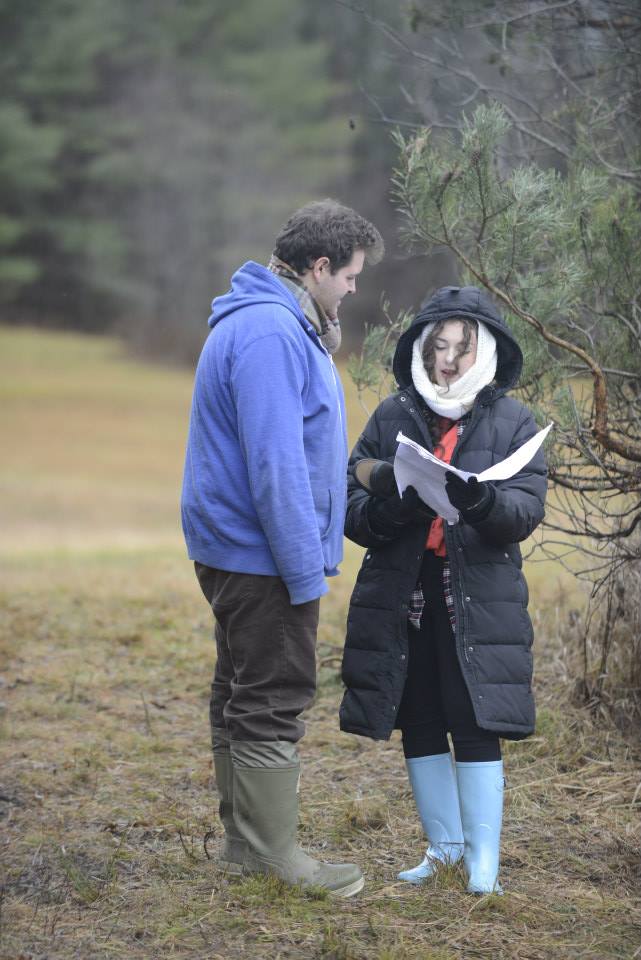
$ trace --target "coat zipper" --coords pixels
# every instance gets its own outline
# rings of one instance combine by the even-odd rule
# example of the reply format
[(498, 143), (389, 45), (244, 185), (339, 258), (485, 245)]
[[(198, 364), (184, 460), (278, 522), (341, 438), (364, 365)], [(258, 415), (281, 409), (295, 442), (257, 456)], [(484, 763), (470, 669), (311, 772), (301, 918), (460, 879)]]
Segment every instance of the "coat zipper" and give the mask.
[[(458, 604), (455, 597), (455, 604), (458, 608), (456, 611), (456, 624), (457, 630), (460, 634), (462, 641), (463, 656), (468, 665), (472, 665), (467, 650), (467, 645), (465, 640), (464, 621), (465, 614), (463, 600), (463, 583), (459, 565), (457, 563), (456, 568), (456, 578), (458, 582), (459, 591)], [(455, 541), (455, 536), (453, 532), (448, 531), (447, 524), (444, 524), (444, 530), (450, 567), (452, 570), (452, 557), (453, 553), (451, 549), (452, 544), (456, 550)]]
[(329, 360), (335, 389), (339, 418), (339, 422), (341, 429), (341, 434), (343, 431), (343, 422), (340, 399), (336, 377), (334, 361), (328, 350), (321, 344)]
[[(463, 586), (460, 568), (457, 564), (456, 571), (459, 588), (459, 599), (456, 620), (457, 625), (460, 624), (460, 632), (462, 640), (463, 655), (467, 664), (471, 665), (464, 634), (464, 625)], [(428, 440), (428, 448), (433, 452), (433, 443), (425, 422), (419, 413), (415, 415), (415, 406), (410, 406), (408, 411), (419, 428), (420, 435)], [(479, 416), (477, 408), (469, 425), (457, 442), (452, 455), (452, 461), (466, 435)], [(448, 548), (454, 540), (454, 534), (448, 534), (447, 524), (444, 524), (444, 532), (448, 549), (448, 556), (452, 567), (452, 551)], [(404, 394), (410, 403), (415, 403), (410, 394)]]
[(426, 424), (419, 411), (416, 410), (417, 403), (409, 392), (403, 391), (401, 394), (410, 405), (407, 411), (418, 428), (421, 439), (427, 443), (427, 448), (433, 453), (433, 443)]
[(328, 352), (329, 361), (335, 388), (339, 418), (339, 422), (342, 433), (343, 427), (343, 422), (340, 399), (336, 378), (335, 367), (333, 360), (330, 354)]
[[(456, 569), (456, 577), (459, 589), (459, 598), (458, 606), (461, 614), (457, 611), (456, 622), (460, 627), (461, 644), (464, 658), (467, 664), (471, 666), (471, 661), (468, 655), (465, 633), (465, 614), (463, 597), (464, 593), (464, 588), (460, 565), (455, 561)], [(455, 466), (455, 458), (474, 427), (479, 420), (481, 407), (476, 406), (469, 424), (463, 432), (462, 436), (458, 440), (451, 457), (451, 465)], [(451, 542), (455, 547), (455, 537), (453, 532), (448, 532), (447, 524), (444, 524), (444, 529), (450, 565), (451, 568), (453, 553), (449, 548)]]

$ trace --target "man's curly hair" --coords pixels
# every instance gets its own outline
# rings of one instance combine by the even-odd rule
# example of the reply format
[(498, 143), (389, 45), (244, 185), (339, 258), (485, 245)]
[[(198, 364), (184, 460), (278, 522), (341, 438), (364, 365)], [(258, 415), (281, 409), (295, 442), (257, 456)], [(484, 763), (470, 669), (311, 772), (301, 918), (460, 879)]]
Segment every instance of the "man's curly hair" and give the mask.
[(330, 198), (306, 204), (294, 213), (283, 226), (275, 241), (274, 254), (302, 275), (318, 258), (325, 257), (329, 258), (331, 274), (349, 263), (355, 251), (363, 250), (367, 264), (376, 264), (382, 259), (384, 252), (384, 243), (378, 230), (368, 221), (350, 208)]

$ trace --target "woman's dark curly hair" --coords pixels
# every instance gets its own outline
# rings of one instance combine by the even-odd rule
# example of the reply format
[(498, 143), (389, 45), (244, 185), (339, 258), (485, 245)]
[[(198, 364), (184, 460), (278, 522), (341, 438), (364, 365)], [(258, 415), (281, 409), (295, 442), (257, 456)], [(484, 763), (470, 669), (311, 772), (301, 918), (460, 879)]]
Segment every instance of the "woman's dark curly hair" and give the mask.
[(476, 320), (464, 317), (451, 317), (437, 322), (426, 338), (422, 348), (422, 357), (426, 371), (430, 379), (434, 383), (435, 353), (435, 342), (447, 323), (454, 319), (463, 325), (463, 339), (457, 355), (459, 357), (463, 356), (469, 349), (472, 338), (472, 333), (478, 335), (478, 324)]
[(384, 245), (381, 235), (375, 227), (352, 209), (331, 199), (308, 203), (293, 214), (283, 226), (275, 241), (274, 254), (301, 275), (321, 257), (327, 257), (330, 262), (331, 274), (349, 263), (356, 250), (363, 250), (367, 264), (379, 263), (384, 253)]
[[(469, 350), (473, 332), (478, 336), (478, 324), (474, 319), (463, 317), (451, 317), (437, 322), (426, 338), (422, 348), (422, 356), (425, 368), (430, 379), (434, 383), (435, 355), (435, 342), (447, 322), (455, 319), (463, 324), (463, 338), (458, 354), (459, 358)], [(424, 402), (420, 403), (421, 410), (434, 444), (438, 443), (441, 433), (440, 422), (441, 418)]]

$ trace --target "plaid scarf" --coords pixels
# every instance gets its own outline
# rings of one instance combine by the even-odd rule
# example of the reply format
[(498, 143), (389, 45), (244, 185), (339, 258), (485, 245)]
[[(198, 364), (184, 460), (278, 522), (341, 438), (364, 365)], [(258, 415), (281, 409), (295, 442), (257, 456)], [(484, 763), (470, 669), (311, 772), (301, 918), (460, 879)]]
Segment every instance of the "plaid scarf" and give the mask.
[(267, 267), (271, 272), (275, 273), (293, 295), (301, 307), (305, 316), (313, 326), (327, 351), (331, 354), (336, 353), (340, 346), (341, 340), (341, 333), (339, 321), (331, 319), (327, 316), (321, 305), (317, 303), (306, 288), (296, 271), (289, 265), (272, 254)]
[[(410, 596), (408, 615), (409, 624), (416, 630), (420, 630), (422, 616), (426, 602), (422, 584), (419, 580)], [(453, 633), (456, 628), (456, 616), (450, 563), (446, 558), (443, 567), (443, 573), (442, 582), (445, 601)], [(465, 420), (458, 422), (457, 432), (459, 440), (465, 429)]]

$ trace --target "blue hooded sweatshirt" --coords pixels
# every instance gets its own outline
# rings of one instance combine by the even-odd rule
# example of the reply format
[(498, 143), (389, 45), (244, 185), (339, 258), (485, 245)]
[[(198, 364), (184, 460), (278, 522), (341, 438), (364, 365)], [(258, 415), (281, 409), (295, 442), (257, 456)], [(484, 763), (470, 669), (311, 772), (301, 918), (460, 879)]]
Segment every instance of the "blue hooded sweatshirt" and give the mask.
[(343, 392), (334, 364), (296, 300), (277, 276), (251, 260), (233, 275), (231, 292), (214, 300), (209, 323), (211, 330), (197, 365), (182, 494), (182, 521), (190, 559), (226, 571), (281, 576), (295, 605), (320, 597), (327, 592), (325, 577), (336, 575), (342, 556), (346, 493), (347, 441)]

